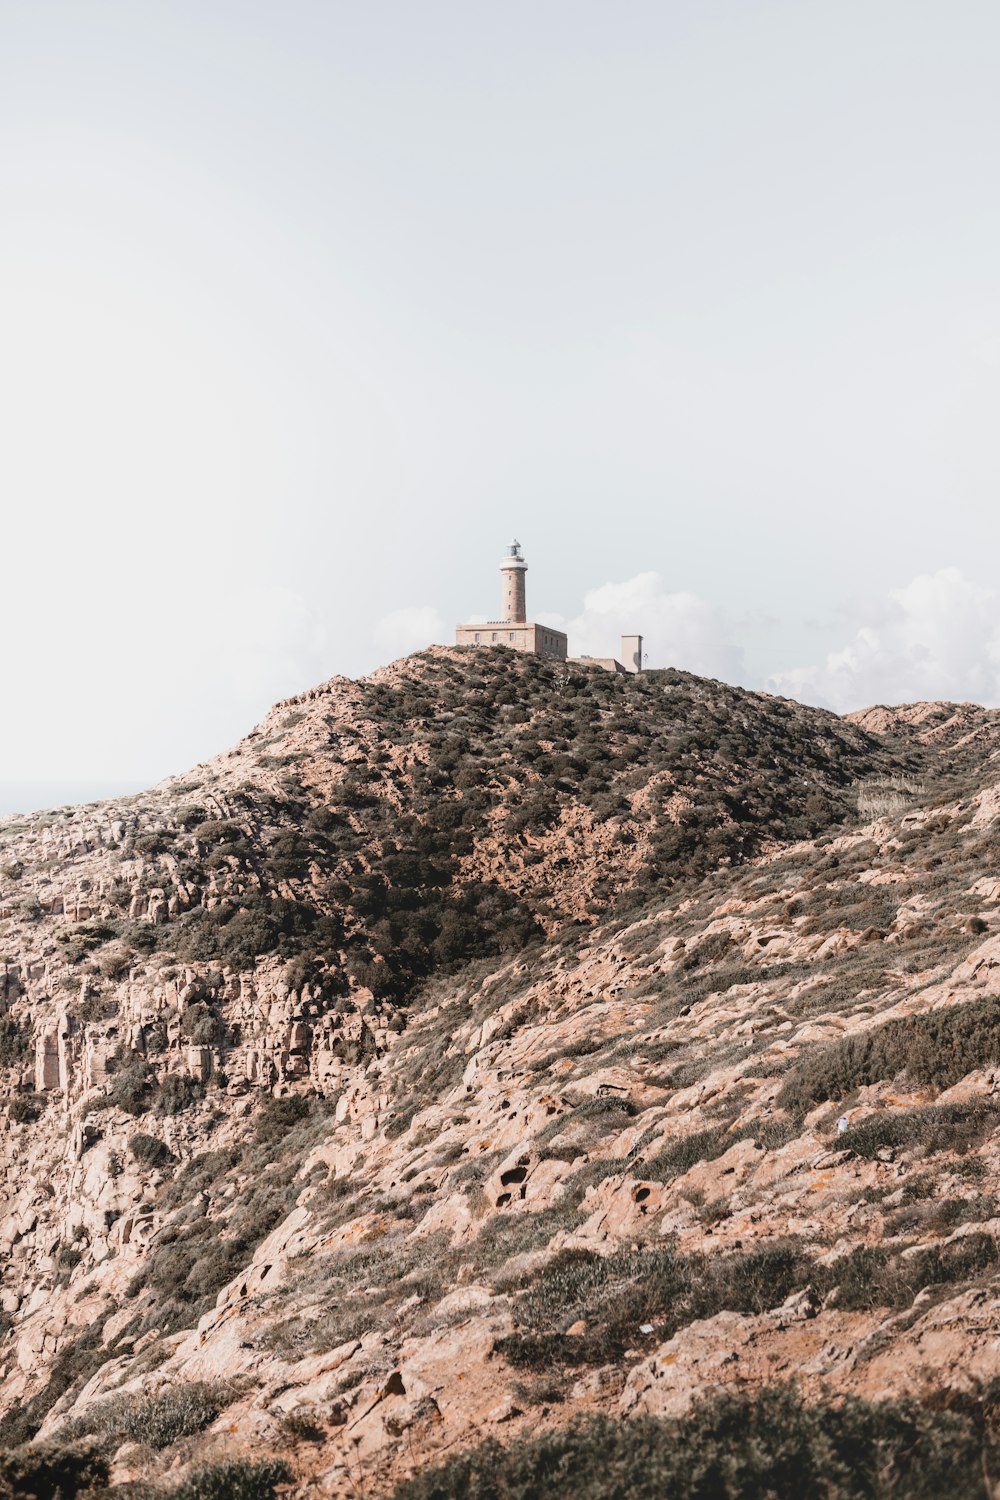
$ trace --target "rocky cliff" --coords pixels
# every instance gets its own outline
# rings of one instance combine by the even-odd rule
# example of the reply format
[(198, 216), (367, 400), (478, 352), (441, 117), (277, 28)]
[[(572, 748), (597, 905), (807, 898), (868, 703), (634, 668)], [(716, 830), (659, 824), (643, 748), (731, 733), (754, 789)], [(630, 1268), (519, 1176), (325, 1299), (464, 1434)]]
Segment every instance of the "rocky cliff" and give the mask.
[(803, 1400), (977, 1390), (997, 1369), (1000, 1208), (1000, 715), (966, 704), (872, 709), (847, 719), (673, 672), (630, 677), (503, 652), (432, 649), (355, 683), (339, 679), (278, 707), (235, 749), (138, 797), (10, 820), (0, 831), (0, 1069), (5, 1107), (0, 1215), (2, 1444), (97, 1444), (115, 1481), (172, 1485), (209, 1464), (284, 1462), (287, 1485), (313, 1495), (378, 1495), (459, 1450), (498, 1436), (506, 1449), (579, 1418), (681, 1416), (708, 1390), (765, 1391), (795, 1375)]

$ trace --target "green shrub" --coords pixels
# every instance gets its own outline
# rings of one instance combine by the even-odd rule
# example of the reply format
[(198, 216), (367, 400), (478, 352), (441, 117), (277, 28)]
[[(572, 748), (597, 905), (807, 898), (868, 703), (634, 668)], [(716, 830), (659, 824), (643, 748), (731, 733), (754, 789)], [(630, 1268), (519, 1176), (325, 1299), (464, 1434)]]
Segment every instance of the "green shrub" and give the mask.
[(130, 1154), (142, 1165), (152, 1169), (162, 1168), (176, 1159), (164, 1141), (144, 1133), (137, 1133), (130, 1138), (129, 1145)]
[(645, 1160), (641, 1167), (642, 1177), (655, 1181), (668, 1182), (678, 1176), (682, 1175), (699, 1162), (713, 1160), (735, 1143), (736, 1137), (728, 1135), (724, 1127), (712, 1127), (680, 1138)]
[(188, 832), (206, 821), (206, 810), (200, 805), (183, 805), (177, 812), (177, 820), (180, 827)]
[(779, 1388), (752, 1395), (713, 1394), (698, 1401), (689, 1415), (679, 1419), (591, 1417), (564, 1428), (524, 1437), (507, 1449), (492, 1439), (398, 1485), (391, 1500), (939, 1500), (942, 1495), (962, 1496), (962, 1500), (990, 1500), (989, 1457), (993, 1444), (990, 1401), (950, 1396), (922, 1404), (910, 1399), (870, 1403), (854, 1397), (807, 1406), (792, 1388)]
[(32, 1123), (38, 1119), (44, 1104), (43, 1096), (34, 1094), (27, 1095), (17, 1095), (10, 1100), (7, 1106), (8, 1117), (15, 1123), (21, 1124)]
[(56, 940), (62, 947), (63, 953), (68, 962), (72, 964), (80, 963), (81, 959), (117, 935), (119, 927), (103, 922), (81, 924), (64, 929), (56, 934)]
[(102, 1457), (84, 1447), (61, 1447), (45, 1444), (20, 1447), (11, 1452), (0, 1453), (0, 1497), (4, 1500), (72, 1500), (79, 1494), (106, 1483), (108, 1479), (108, 1466)]
[(995, 1129), (1000, 1121), (1000, 1107), (989, 1101), (974, 1100), (970, 1103), (897, 1110), (883, 1109), (866, 1116), (835, 1138), (837, 1149), (848, 1149), (872, 1160), (881, 1150), (920, 1149), (925, 1155), (944, 1150), (961, 1154), (978, 1144)]
[(895, 1018), (865, 1032), (810, 1051), (790, 1072), (778, 1096), (779, 1105), (800, 1115), (819, 1102), (844, 1099), (859, 1088), (903, 1074), (916, 1083), (928, 1084), (940, 1089), (948, 1088), (972, 1071), (1000, 1062), (1000, 998), (990, 996), (918, 1015)]
[(205, 1002), (196, 1002), (185, 1007), (181, 1017), (181, 1035), (193, 1045), (210, 1046), (216, 1045), (220, 1041), (223, 1029), (220, 1016)]
[(134, 1116), (141, 1115), (149, 1109), (153, 1093), (154, 1082), (152, 1072), (143, 1058), (135, 1053), (125, 1053), (120, 1057), (109, 1059), (109, 1066), (113, 1071), (112, 1083), (105, 1100), (94, 1101), (92, 1108), (116, 1107)]
[(282, 1098), (267, 1098), (258, 1111), (254, 1125), (255, 1140), (260, 1144), (274, 1144), (280, 1142), (292, 1128), (310, 1115), (310, 1102), (301, 1096), (293, 1095)]
[(293, 1445), (304, 1442), (315, 1443), (322, 1441), (324, 1434), (323, 1429), (305, 1413), (293, 1411), (283, 1415), (279, 1420), (279, 1431), (282, 1442)]
[(836, 1291), (836, 1306), (848, 1310), (870, 1310), (877, 1307), (908, 1308), (918, 1293), (927, 1287), (975, 1280), (985, 1272), (994, 1270), (1000, 1258), (996, 1241), (986, 1233), (971, 1233), (939, 1247), (932, 1247), (907, 1256), (879, 1247), (859, 1246), (827, 1267), (815, 1268), (813, 1283), (818, 1292)]
[(121, 950), (112, 950), (102, 956), (99, 967), (101, 976), (115, 982), (128, 974), (132, 961), (129, 953)]
[(258, 958), (276, 951), (291, 955), (313, 945), (336, 945), (342, 925), (339, 917), (326, 917), (310, 901), (294, 901), (259, 893), (240, 895), (239, 902), (228, 900), (209, 910), (199, 907), (161, 931), (163, 941), (181, 957), (202, 961), (218, 961), (236, 970), (254, 968)]
[(136, 853), (149, 857), (153, 857), (170, 849), (175, 837), (174, 833), (167, 829), (159, 828), (137, 834), (133, 841), (133, 847)]
[(141, 1442), (157, 1449), (166, 1448), (181, 1438), (192, 1436), (206, 1429), (234, 1397), (232, 1386), (199, 1382), (177, 1382), (158, 1394), (139, 1393), (111, 1396), (97, 1403), (81, 1417), (66, 1425), (62, 1435), (77, 1438), (88, 1436), (95, 1438), (101, 1449), (112, 1453), (125, 1441)]
[(282, 1460), (254, 1462), (237, 1460), (215, 1464), (199, 1469), (178, 1487), (168, 1492), (164, 1500), (273, 1500), (276, 1486), (291, 1480), (292, 1474)]
[(0, 1016), (0, 1067), (11, 1067), (19, 1065), (27, 1055), (30, 1042), (30, 1031), (22, 1027), (15, 1017), (8, 1013)]
[(194, 836), (199, 842), (207, 844), (225, 844), (240, 840), (244, 835), (244, 830), (239, 823), (229, 820), (207, 820), (196, 825), (193, 829)]
[[(680, 1257), (671, 1249), (637, 1252), (620, 1250), (604, 1257), (577, 1250), (562, 1250), (546, 1265), (514, 1305), (518, 1331), (497, 1341), (495, 1349), (517, 1368), (544, 1369), (552, 1365), (602, 1364), (621, 1359), (626, 1349), (643, 1345), (642, 1325), (652, 1324), (660, 1342), (694, 1320), (710, 1317), (726, 1309), (750, 1315), (780, 1304), (794, 1290), (807, 1282), (809, 1265), (794, 1242), (780, 1242), (749, 1252), (724, 1255)], [(587, 1328), (581, 1335), (568, 1336), (564, 1330), (582, 1318)]]
[(174, 1116), (188, 1108), (203, 1096), (202, 1085), (187, 1075), (177, 1074), (168, 1074), (158, 1083), (152, 1102), (155, 1113), (161, 1116)]

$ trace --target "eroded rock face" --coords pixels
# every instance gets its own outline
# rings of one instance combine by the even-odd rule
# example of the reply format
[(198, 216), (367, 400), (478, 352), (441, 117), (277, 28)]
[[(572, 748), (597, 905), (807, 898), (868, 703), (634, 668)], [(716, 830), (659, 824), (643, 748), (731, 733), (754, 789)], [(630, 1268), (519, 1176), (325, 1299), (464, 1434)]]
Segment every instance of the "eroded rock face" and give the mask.
[[(356, 684), (338, 681), (282, 706), (238, 749), (138, 799), (10, 821), (0, 835), (0, 1052), (8, 1114), (2, 1137), (0, 1398), (8, 1437), (59, 1434), (112, 1392), (158, 1393), (190, 1381), (229, 1382), (217, 1427), (194, 1452), (283, 1452), (328, 1495), (374, 1490), (454, 1446), (590, 1411), (678, 1413), (704, 1388), (799, 1377), (804, 1387), (893, 1393), (921, 1381), (958, 1385), (995, 1373), (1000, 1172), (1000, 1058), (988, 1009), (1000, 992), (995, 836), (1000, 800), (996, 716), (965, 705), (870, 711), (852, 723), (670, 674), (641, 686), (654, 700), (613, 702), (598, 670), (576, 674), (589, 707), (573, 706), (535, 662), (502, 662), (484, 699), (480, 657), (436, 650)], [(775, 778), (822, 785), (827, 832), (792, 839), (806, 801), (799, 787), (750, 838), (736, 814), (764, 818), (760, 773), (664, 729), (678, 692), (724, 729), (743, 714)], [(865, 825), (848, 816), (850, 784), (882, 778), (899, 804)], [(173, 1461), (122, 1449), (118, 1479)], [(474, 694), (493, 739), (478, 743), (463, 708)], [(572, 739), (589, 715), (603, 715), (604, 739)], [(294, 1441), (293, 1416), (319, 1438)]]

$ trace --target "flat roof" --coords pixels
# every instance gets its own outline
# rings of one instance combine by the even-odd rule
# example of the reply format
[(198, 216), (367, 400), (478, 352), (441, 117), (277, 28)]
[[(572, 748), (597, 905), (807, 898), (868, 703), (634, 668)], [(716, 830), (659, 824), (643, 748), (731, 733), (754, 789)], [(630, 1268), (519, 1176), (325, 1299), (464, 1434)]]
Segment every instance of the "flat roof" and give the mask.
[(566, 633), (553, 627), (535, 622), (485, 621), (460, 623), (454, 628), (464, 630), (504, 629), (511, 630), (527, 630), (532, 629), (543, 630), (553, 635), (565, 637)]

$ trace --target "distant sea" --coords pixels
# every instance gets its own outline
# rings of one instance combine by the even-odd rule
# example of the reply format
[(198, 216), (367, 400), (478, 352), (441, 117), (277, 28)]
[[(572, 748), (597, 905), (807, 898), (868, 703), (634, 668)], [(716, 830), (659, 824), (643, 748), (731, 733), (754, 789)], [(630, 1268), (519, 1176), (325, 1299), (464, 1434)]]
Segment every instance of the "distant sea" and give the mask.
[(135, 781), (54, 782), (0, 782), (0, 816), (38, 811), (73, 804), (86, 803), (128, 795), (144, 790), (148, 783)]

